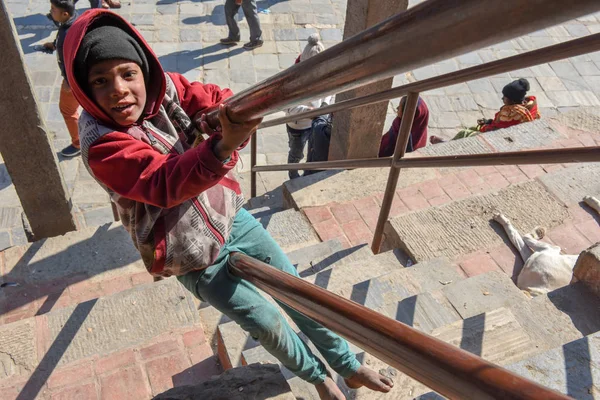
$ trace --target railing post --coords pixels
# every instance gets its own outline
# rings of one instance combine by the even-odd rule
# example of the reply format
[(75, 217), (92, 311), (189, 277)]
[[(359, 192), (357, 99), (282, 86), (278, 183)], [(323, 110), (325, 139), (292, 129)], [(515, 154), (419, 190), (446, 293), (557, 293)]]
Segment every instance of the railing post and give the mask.
[(373, 242), (371, 248), (374, 254), (379, 253), (383, 237), (383, 232), (385, 224), (388, 219), (395, 193), (400, 172), (400, 168), (396, 166), (396, 162), (402, 158), (405, 154), (419, 98), (419, 93), (411, 92), (408, 95), (403, 112), (398, 138), (396, 144), (388, 179), (384, 196), (374, 235)]
[(251, 155), (250, 164), (251, 174), (250, 178), (251, 192), (251, 198), (256, 197), (256, 178), (257, 172), (253, 170), (256, 164), (257, 152), (257, 136), (258, 134), (256, 130), (251, 137), (250, 146), (251, 144)]

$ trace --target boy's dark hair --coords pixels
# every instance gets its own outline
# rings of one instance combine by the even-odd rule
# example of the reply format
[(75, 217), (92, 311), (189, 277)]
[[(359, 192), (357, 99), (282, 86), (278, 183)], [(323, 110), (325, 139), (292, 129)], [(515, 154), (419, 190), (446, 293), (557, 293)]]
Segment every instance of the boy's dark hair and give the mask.
[(77, 2), (77, 0), (50, 0), (51, 4), (55, 5), (54, 6), (63, 10), (72, 16), (74, 14), (75, 10), (75, 5)]

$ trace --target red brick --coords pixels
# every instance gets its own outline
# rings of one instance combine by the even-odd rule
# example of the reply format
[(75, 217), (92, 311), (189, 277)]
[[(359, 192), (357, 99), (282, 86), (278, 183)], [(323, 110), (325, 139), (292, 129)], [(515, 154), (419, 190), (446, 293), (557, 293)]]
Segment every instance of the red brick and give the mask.
[(219, 375), (222, 373), (222, 369), (218, 361), (218, 357), (212, 354), (212, 350), (208, 344), (196, 347), (194, 349), (190, 349), (189, 354), (192, 361), (192, 367), (187, 369), (182, 373), (173, 376), (173, 380), (174, 386), (191, 385), (196, 385), (210, 378), (215, 375)]
[(544, 175), (544, 171), (539, 165), (531, 164), (529, 165), (519, 165), (520, 170), (530, 179), (533, 179), (539, 176)]
[(454, 200), (461, 199), (469, 196), (471, 193), (467, 188), (460, 184), (456, 185), (452, 185), (445, 188), (444, 189), (450, 198)]
[(37, 359), (39, 363), (45, 356), (50, 344), (50, 336), (48, 324), (48, 320), (46, 315), (35, 316), (35, 327), (36, 347)]
[(151, 397), (151, 393), (146, 376), (140, 367), (136, 365), (122, 369), (111, 374), (100, 377), (101, 393), (101, 400), (130, 399), (147, 399)]
[(215, 355), (210, 345), (206, 341), (204, 344), (197, 346), (188, 349), (188, 353), (192, 364), (197, 364), (202, 362), (214, 356)]
[(578, 231), (582, 233), (590, 243), (595, 243), (600, 242), (600, 226), (596, 220), (593, 219), (588, 221), (577, 224), (576, 227)]
[(173, 387), (174, 385), (173, 381), (176, 375), (180, 374), (190, 367), (190, 363), (183, 353), (179, 353), (168, 356), (159, 358), (146, 363), (146, 369), (152, 390), (153, 395), (159, 394)]
[[(483, 180), (477, 173), (474, 169), (467, 169), (457, 173), (457, 176), (462, 183), (468, 187), (474, 186), (483, 183)], [(443, 187), (447, 187), (452, 185), (447, 185)]]
[(576, 225), (580, 223), (592, 220), (595, 221), (592, 213), (594, 213), (588, 206), (580, 207), (579, 205), (575, 205), (568, 208), (570, 216), (570, 220)]
[(494, 189), (490, 184), (489, 182), (482, 182), (482, 183), (472, 186), (468, 187), (472, 194), (481, 194), (489, 192)]
[(324, 206), (318, 207), (312, 207), (304, 208), (303, 210), (305, 214), (309, 220), (313, 225), (332, 219), (333, 217), (328, 207)]
[(568, 254), (575, 255), (586, 249), (591, 243), (588, 239), (581, 234), (572, 224), (564, 224), (550, 231), (547, 236), (551, 239), (553, 243), (560, 247)]
[(154, 282), (152, 275), (151, 275), (147, 272), (141, 272), (135, 274), (131, 276), (132, 285), (135, 286), (143, 284), (152, 283)]
[(93, 400), (98, 399), (97, 391), (94, 383), (89, 383), (66, 389), (56, 393), (52, 393), (49, 400)]
[(404, 197), (403, 200), (407, 207), (412, 211), (421, 210), (426, 208), (430, 205), (422, 194), (418, 193), (417, 195)]
[(432, 198), (441, 196), (445, 194), (443, 190), (440, 186), (438, 182), (434, 180), (428, 181), (419, 185), (419, 190), (424, 197), (428, 200)]
[(374, 231), (376, 224), (379, 214), (380, 208), (376, 201), (374, 197), (367, 197), (353, 202), (360, 215), (367, 225)]
[(361, 218), (353, 203), (344, 203), (342, 204), (337, 204), (331, 207), (331, 212), (339, 224), (344, 224), (353, 221), (362, 219)]
[(496, 166), (496, 169), (506, 178), (521, 175), (521, 172), (517, 166), (513, 165), (499, 165), (501, 166)]
[(187, 332), (182, 335), (184, 346), (188, 347), (192, 347), (200, 345), (206, 342), (205, 331), (200, 327), (192, 331)]
[(491, 250), (489, 254), (501, 269), (515, 281), (523, 267), (524, 263), (519, 253), (512, 245), (503, 244)]
[[(404, 214), (410, 211), (408, 207), (404, 203), (396, 193), (394, 196), (390, 210), (390, 217), (393, 217)], [(385, 194), (381, 193), (376, 195), (377, 200), (381, 205)], [(378, 216), (381, 208), (379, 206), (377, 210), (377, 214)]]
[(69, 290), (70, 296), (78, 302), (82, 302), (98, 298), (103, 296), (102, 291), (98, 283), (88, 280), (75, 283), (69, 286)]
[(475, 167), (474, 169), (476, 173), (480, 176), (485, 176), (496, 173), (498, 172), (494, 166), (481, 166), (479, 167)]
[(132, 287), (131, 280), (131, 276), (121, 276), (105, 281), (101, 282), (101, 288), (105, 295), (108, 295), (121, 292), (128, 289)]
[(481, 251), (470, 254), (458, 262), (460, 266), (469, 277), (475, 276), (484, 273), (494, 271), (501, 271), (500, 267), (496, 263), (489, 254)]
[(71, 366), (64, 367), (53, 371), (48, 380), (48, 388), (53, 389), (58, 387), (72, 385), (91, 378), (93, 377), (92, 365), (91, 361), (86, 361), (86, 362)]
[(64, 291), (41, 296), (41, 297), (36, 300), (35, 307), (37, 310), (36, 314), (39, 315), (47, 313), (51, 311), (63, 308), (76, 303), (76, 301), (71, 298), (69, 292), (65, 287)]
[(570, 139), (563, 139), (556, 141), (565, 148), (581, 147), (582, 143), (578, 140), (574, 138)]
[(445, 187), (461, 183), (461, 182), (456, 174), (452, 174), (444, 177), (444, 178), (437, 181), (439, 185), (441, 188), (445, 188)]
[(583, 146), (588, 147), (592, 147), (596, 146), (596, 143), (592, 135), (588, 133), (582, 133), (577, 136), (577, 138), (581, 143)]
[(181, 348), (179, 344), (176, 340), (173, 339), (165, 341), (162, 341), (140, 349), (140, 354), (143, 360), (145, 360), (176, 351), (177, 351)]
[(322, 241), (330, 240), (344, 235), (343, 231), (334, 219), (330, 221), (324, 221), (313, 225), (313, 227), (319, 236)]
[(484, 178), (485, 183), (489, 185), (491, 189), (500, 189), (505, 188), (511, 184), (506, 180), (502, 174), (498, 173), (494, 173), (486, 176)]
[(543, 164), (539, 166), (547, 173), (550, 173), (556, 171), (562, 170), (564, 167), (560, 164)]
[(135, 364), (135, 353), (131, 348), (126, 350), (117, 352), (109, 355), (96, 361), (95, 366), (95, 370), (98, 375), (104, 374), (125, 366)]
[(31, 311), (26, 311), (24, 312), (11, 312), (2, 316), (2, 324), (8, 324), (28, 318), (32, 317), (34, 313)]
[(342, 228), (351, 245), (354, 246), (365, 243), (369, 243), (372, 238), (372, 232), (365, 223), (361, 220), (357, 221), (353, 221), (343, 225), (342, 224)]
[(407, 187), (396, 190), (397, 195), (402, 199), (405, 197), (413, 196), (419, 193), (419, 189), (418, 185), (412, 185)]
[(442, 196), (436, 197), (428, 200), (430, 205), (433, 206), (439, 206), (447, 203), (451, 201), (450, 197), (449, 197), (444, 193)]
[(520, 173), (519, 175), (512, 176), (505, 178), (512, 184), (516, 184), (528, 181), (529, 180), (527, 176), (521, 172)]

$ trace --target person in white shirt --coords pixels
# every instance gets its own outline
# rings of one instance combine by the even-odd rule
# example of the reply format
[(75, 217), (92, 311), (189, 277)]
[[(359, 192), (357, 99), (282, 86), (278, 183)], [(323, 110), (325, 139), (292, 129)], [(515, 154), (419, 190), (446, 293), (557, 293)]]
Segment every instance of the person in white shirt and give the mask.
[[(288, 136), (289, 153), (288, 154), (288, 163), (299, 163), (304, 157), (304, 148), (311, 133), (312, 118), (306, 118), (290, 122), (286, 125)], [(325, 48), (320, 40), (319, 35), (315, 33), (310, 35), (308, 39), (308, 43), (299, 57), (296, 62), (301, 62), (323, 51)], [(318, 108), (324, 105), (332, 104), (333, 96), (329, 96), (325, 98), (313, 100), (309, 104), (296, 106), (287, 110), (288, 115), (297, 114)], [(299, 177), (299, 171), (292, 169), (289, 173), (290, 180)]]

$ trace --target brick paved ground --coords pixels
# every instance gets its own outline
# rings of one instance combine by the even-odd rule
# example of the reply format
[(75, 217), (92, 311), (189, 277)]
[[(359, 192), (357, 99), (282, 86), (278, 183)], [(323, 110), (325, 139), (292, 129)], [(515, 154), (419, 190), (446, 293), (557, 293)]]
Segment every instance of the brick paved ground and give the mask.
[[(342, 39), (346, 0), (258, 0), (265, 43), (263, 47), (250, 52), (245, 51), (239, 46), (226, 48), (219, 45), (217, 40), (227, 34), (223, 11), (223, 1), (130, 0), (118, 12), (134, 23), (151, 44), (166, 69), (184, 74), (188, 79), (214, 83), (231, 88), (237, 92), (290, 66), (301, 49), (310, 33), (319, 32), (328, 48)], [(535, 67), (424, 93), (431, 112), (430, 133), (445, 137), (451, 136), (461, 127), (468, 126), (481, 117), (491, 117), (500, 105), (500, 89), (513, 78), (525, 77), (530, 80), (532, 92), (538, 97), (543, 117), (579, 106), (600, 106), (600, 52), (576, 58)], [(54, 56), (34, 52), (31, 46), (49, 40), (54, 34), (54, 28), (45, 17), (50, 3), (44, 0), (8, 0), (8, 5), (17, 27), (28, 70), (57, 152), (70, 141), (58, 108), (58, 98), (61, 79)], [(600, 32), (600, 14), (595, 14), (427, 67), (396, 76), (395, 86), (509, 56), (578, 37)], [(91, 178), (78, 158), (67, 160), (59, 158), (80, 226), (97, 226), (112, 219), (106, 195)], [(27, 242), (22, 227), (20, 203), (5, 167), (0, 159), (0, 249)], [(497, 175), (468, 182), (466, 188), (461, 182), (441, 188), (424, 188), (412, 199), (405, 197), (405, 207), (419, 207), (422, 195), (432, 204), (439, 204), (477, 190), (476, 185), (501, 185), (522, 179), (520, 173), (513, 176)], [(284, 127), (273, 127), (260, 132), (258, 144), (259, 163), (281, 163), (286, 161), (287, 139)], [(287, 177), (287, 172), (261, 173), (258, 188), (258, 194), (275, 190)], [(244, 191), (249, 187), (249, 155), (246, 149), (238, 168)], [(385, 127), (389, 127), (394, 115), (392, 106), (398, 101), (391, 101)], [(528, 167), (520, 171), (527, 175), (541, 173), (540, 169)], [(241, 20), (242, 39), (248, 36), (247, 23)], [(364, 228), (354, 223), (356, 238), (365, 233)], [(88, 5), (84, 0), (77, 5), (81, 11)], [(413, 0), (411, 6), (421, 1)]]

